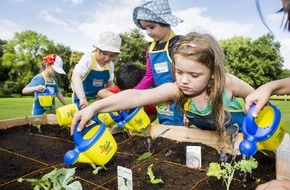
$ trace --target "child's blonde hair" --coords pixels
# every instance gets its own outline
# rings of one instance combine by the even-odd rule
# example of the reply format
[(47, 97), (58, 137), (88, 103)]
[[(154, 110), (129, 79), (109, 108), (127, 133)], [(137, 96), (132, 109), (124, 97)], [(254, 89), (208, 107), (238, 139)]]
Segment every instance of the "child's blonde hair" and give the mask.
[[(216, 39), (211, 35), (206, 33), (190, 32), (178, 41), (173, 49), (173, 57), (178, 54), (189, 58), (202, 64), (210, 70), (212, 77), (209, 82), (206, 90), (209, 97), (209, 100), (212, 104), (211, 109), (212, 123), (216, 128), (220, 136), (220, 137), (225, 137), (226, 133), (225, 126), (226, 122), (226, 113), (223, 104), (222, 95), (225, 88), (226, 82), (226, 78), (223, 55), (220, 47)], [(183, 108), (183, 105), (189, 97), (182, 94), (178, 102)], [(175, 78), (175, 64), (173, 59), (172, 73)], [(221, 141), (226, 140), (223, 138), (221, 138)]]

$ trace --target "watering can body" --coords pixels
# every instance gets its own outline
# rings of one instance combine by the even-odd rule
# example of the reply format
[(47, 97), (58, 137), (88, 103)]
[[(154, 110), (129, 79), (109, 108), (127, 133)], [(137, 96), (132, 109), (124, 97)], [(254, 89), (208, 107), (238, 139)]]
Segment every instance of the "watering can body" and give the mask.
[[(73, 137), (75, 144), (75, 148), (67, 152), (64, 157), (64, 161), (67, 166), (77, 163), (93, 163), (102, 166), (104, 165), (113, 157), (117, 150), (117, 144), (114, 138), (110, 132), (107, 128), (105, 124), (96, 122), (87, 127), (81, 132), (75, 131)], [(98, 121), (96, 118), (93, 120)], [(75, 129), (77, 129), (77, 125), (76, 127)]]
[(247, 115), (244, 120), (243, 125), (242, 131), (245, 137), (245, 139), (241, 142), (239, 146), (240, 152), (248, 157), (253, 156), (259, 150), (266, 150), (273, 151), (277, 149), (281, 143), (284, 137), (285, 133), (285, 127), (284, 122), (281, 117), (281, 113), (279, 109), (275, 106), (270, 103), (264, 107), (259, 114), (258, 118), (252, 118), (252, 113), (255, 107), (255, 103), (251, 106)]
[(126, 128), (126, 129), (135, 131), (139, 132), (143, 129), (146, 129), (147, 127), (150, 123), (151, 122), (150, 119), (144, 110), (143, 107), (138, 107), (134, 109), (133, 109), (128, 112), (123, 111), (121, 114), (122, 114), (124, 119), (118, 123), (118, 128), (121, 129)]
[(57, 120), (59, 125), (62, 126), (70, 126), (73, 118), (76, 112), (77, 113), (79, 110), (79, 108), (77, 104), (73, 103), (71, 104), (70, 104), (60, 107), (56, 110)]
[(40, 105), (43, 107), (50, 107), (52, 105), (54, 97), (55, 97), (55, 94), (51, 92), (50, 91), (47, 87), (43, 92), (39, 93), (38, 92), (38, 97)]
[[(74, 116), (80, 109), (78, 105), (74, 103), (72, 103), (58, 108), (56, 111), (57, 119), (60, 126), (70, 126), (71, 123)], [(99, 113), (97, 116), (98, 122), (100, 123), (104, 123), (107, 127), (111, 127), (118, 123), (122, 119), (122, 115), (118, 112), (111, 112), (107, 113)]]

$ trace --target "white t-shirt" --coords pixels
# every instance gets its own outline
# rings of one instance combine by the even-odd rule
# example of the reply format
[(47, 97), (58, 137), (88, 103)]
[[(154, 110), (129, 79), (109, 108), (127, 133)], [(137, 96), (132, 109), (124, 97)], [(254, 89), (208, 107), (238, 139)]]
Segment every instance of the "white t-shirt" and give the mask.
[[(90, 70), (91, 66), (93, 63), (92, 58), (93, 54), (92, 52), (88, 52), (87, 54), (86, 52), (75, 66), (73, 72), (76, 72), (80, 74), (82, 78), (83, 79), (87, 74)], [(114, 77), (114, 66), (113, 62), (109, 62), (109, 71), (110, 77), (108, 81), (108, 82), (113, 81)], [(100, 70), (104, 70), (104, 67), (101, 67), (97, 62), (95, 68), (95, 69)]]

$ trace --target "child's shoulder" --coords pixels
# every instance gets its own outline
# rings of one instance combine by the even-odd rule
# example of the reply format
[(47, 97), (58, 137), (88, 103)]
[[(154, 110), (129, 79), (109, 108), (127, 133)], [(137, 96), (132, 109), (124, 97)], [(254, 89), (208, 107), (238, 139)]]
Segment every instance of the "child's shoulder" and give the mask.
[(40, 73), (39, 73), (35, 75), (32, 80), (34, 79), (35, 81), (35, 79), (40, 80), (44, 80), (44, 76)]

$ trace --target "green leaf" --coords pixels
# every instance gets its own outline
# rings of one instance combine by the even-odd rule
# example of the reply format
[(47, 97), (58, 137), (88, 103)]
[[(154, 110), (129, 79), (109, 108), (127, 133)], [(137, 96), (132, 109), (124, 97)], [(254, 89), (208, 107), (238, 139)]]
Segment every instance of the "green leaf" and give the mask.
[(218, 163), (214, 162), (210, 163), (210, 165), (207, 171), (207, 176), (214, 176), (218, 178), (219, 179), (224, 176), (226, 172), (224, 171), (226, 170), (221, 169), (220, 165)]
[(153, 153), (151, 152), (146, 152), (144, 153), (140, 156), (139, 156), (137, 160), (140, 161), (147, 159), (152, 156)]
[(152, 164), (148, 166), (147, 171), (147, 175), (148, 175), (150, 179), (150, 183), (154, 184), (163, 183), (164, 183), (163, 180), (158, 178), (159, 179), (155, 179), (155, 177), (153, 171), (153, 164)]
[(246, 172), (250, 173), (252, 170), (257, 168), (258, 167), (258, 163), (255, 159), (255, 158), (252, 157), (248, 160), (240, 160), (240, 161), (236, 163), (236, 169), (239, 169), (241, 171), (246, 173)]
[(69, 169), (63, 168), (59, 169), (55, 169), (49, 173), (45, 174), (41, 179), (25, 179), (19, 178), (18, 181), (21, 182), (25, 181), (30, 183), (34, 186), (34, 190), (38, 190), (42, 189), (46, 190), (55, 189), (76, 190), (82, 190), (82, 186), (80, 182), (78, 181), (73, 181), (76, 179), (73, 177), (76, 168), (71, 168)]

